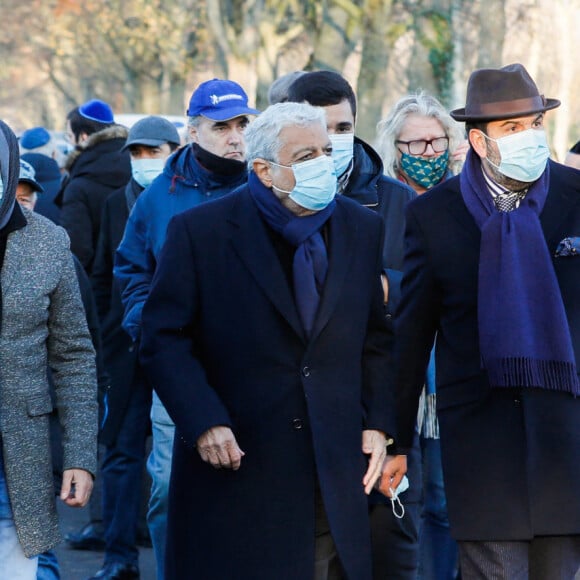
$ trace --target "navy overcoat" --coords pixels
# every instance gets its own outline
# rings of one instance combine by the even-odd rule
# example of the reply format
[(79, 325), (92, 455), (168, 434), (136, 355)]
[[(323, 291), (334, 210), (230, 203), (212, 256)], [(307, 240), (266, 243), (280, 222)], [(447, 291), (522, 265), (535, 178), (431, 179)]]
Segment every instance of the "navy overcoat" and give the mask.
[[(383, 311), (381, 283), (382, 222), (375, 213), (348, 199), (340, 198), (328, 223), (328, 273), (311, 339), (305, 339), (286, 274), (247, 187), (174, 217), (143, 315), (142, 363), (176, 426), (170, 497), (166, 566), (167, 579), (200, 578), (207, 580), (291, 580), (312, 578), (314, 567), (314, 497), (317, 478), (337, 549), (349, 580), (371, 579), (370, 537), (367, 502), (362, 483), (367, 461), (361, 450), (361, 431), (367, 427), (393, 433), (393, 408), (386, 386), (387, 355), (391, 337)], [(239, 471), (217, 470), (202, 461), (195, 448), (197, 438), (216, 424), (231, 426), (244, 455)]]
[[(580, 533), (580, 464), (580, 400), (564, 393), (539, 389), (491, 389), (480, 361), (477, 319), (477, 302), (480, 231), (462, 199), (458, 178), (452, 178), (409, 204), (407, 214), (406, 250), (401, 302), (397, 316), (397, 392), (400, 444), (410, 446), (416, 418), (417, 402), (433, 339), (436, 331), (437, 402), (445, 483), (452, 534), (456, 539), (494, 541), (527, 540), (536, 535), (563, 535)], [(540, 221), (555, 270), (567, 315), (578, 369), (580, 365), (580, 256), (554, 257), (557, 244), (566, 237), (580, 237), (580, 172), (550, 161), (550, 188)]]

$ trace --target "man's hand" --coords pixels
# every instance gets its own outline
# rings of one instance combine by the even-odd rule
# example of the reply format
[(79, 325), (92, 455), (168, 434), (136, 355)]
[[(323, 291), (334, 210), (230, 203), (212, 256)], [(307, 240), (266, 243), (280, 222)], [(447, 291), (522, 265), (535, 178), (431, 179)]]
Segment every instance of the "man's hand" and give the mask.
[(60, 496), (61, 500), (70, 507), (83, 507), (88, 503), (93, 487), (93, 477), (88, 471), (81, 469), (68, 469), (63, 472), (62, 484)]
[(363, 480), (363, 485), (367, 496), (372, 491), (373, 487), (380, 476), (382, 468), (386, 455), (386, 438), (383, 432), (376, 430), (364, 430), (362, 433), (362, 450), (364, 454), (370, 455), (368, 468)]
[(232, 431), (229, 427), (221, 426), (217, 426), (209, 429), (198, 438), (197, 444), (197, 448), (202, 460), (208, 462), (215, 468), (227, 468), (235, 470), (239, 469), (242, 457), (246, 454), (239, 447)]
[(399, 485), (407, 470), (407, 460), (406, 455), (397, 455), (395, 456), (387, 455), (382, 468), (382, 473), (379, 485), (379, 490), (386, 496), (390, 498), (391, 496), (391, 489), (395, 490)]
[(383, 273), (382, 275), (381, 273), (381, 280), (383, 291), (383, 298), (384, 304), (388, 304), (389, 290), (389, 285), (387, 276)]

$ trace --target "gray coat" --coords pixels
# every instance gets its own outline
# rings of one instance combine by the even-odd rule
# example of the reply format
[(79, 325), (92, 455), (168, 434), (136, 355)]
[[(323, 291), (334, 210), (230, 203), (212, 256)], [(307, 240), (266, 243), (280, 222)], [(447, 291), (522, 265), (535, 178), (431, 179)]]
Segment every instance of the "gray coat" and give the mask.
[(17, 533), (25, 554), (30, 557), (49, 549), (60, 541), (52, 474), (48, 416), (52, 409), (47, 378), (48, 365), (53, 371), (57, 406), (63, 430), (63, 468), (82, 468), (94, 474), (96, 469), (97, 402), (96, 394), (95, 356), (80, 296), (67, 235), (64, 230), (41, 216), (23, 209), (28, 225), (9, 234), (1, 275), (2, 305), (2, 328), (0, 334), (0, 423), (7, 485)]

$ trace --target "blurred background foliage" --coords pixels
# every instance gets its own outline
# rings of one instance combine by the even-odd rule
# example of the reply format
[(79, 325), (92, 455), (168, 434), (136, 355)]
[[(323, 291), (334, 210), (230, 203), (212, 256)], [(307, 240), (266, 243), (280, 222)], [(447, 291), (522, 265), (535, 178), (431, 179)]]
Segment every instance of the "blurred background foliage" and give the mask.
[(423, 88), (436, 96), (449, 108), (463, 106), (467, 79), (474, 69), (523, 62), (546, 95), (560, 99), (564, 104), (547, 118), (555, 158), (562, 159), (566, 150), (580, 137), (580, 0), (0, 0), (0, 114), (17, 132), (39, 123), (56, 130), (62, 129), (67, 111), (94, 96), (109, 101), (116, 113), (144, 113), (183, 114), (191, 92), (201, 81), (215, 77), (230, 78), (241, 83), (258, 109), (266, 106), (267, 89), (276, 77), (296, 69), (332, 69), (345, 75), (357, 92), (359, 103), (357, 134), (372, 142), (376, 124), (400, 96)]

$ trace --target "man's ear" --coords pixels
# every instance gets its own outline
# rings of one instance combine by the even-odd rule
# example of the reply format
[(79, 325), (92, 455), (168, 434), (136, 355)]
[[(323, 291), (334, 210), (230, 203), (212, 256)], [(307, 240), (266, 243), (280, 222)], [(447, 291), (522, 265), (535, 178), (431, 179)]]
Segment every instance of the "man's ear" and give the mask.
[(191, 142), (198, 143), (198, 140), (197, 127), (193, 126), (189, 126), (188, 128), (188, 132), (189, 136)]
[(469, 141), (471, 145), (480, 158), (487, 158), (487, 148), (486, 139), (484, 135), (480, 130), (476, 129), (471, 129), (468, 136)]
[(263, 185), (268, 188), (272, 188), (271, 165), (269, 162), (261, 158), (256, 158), (253, 162), (252, 167), (254, 172)]

